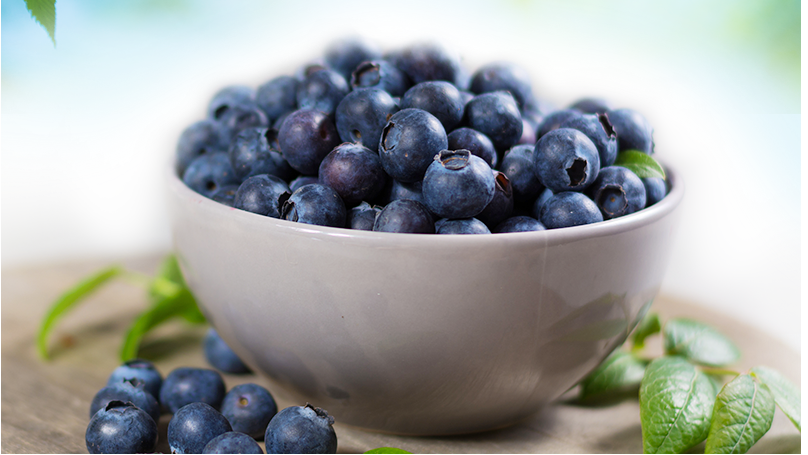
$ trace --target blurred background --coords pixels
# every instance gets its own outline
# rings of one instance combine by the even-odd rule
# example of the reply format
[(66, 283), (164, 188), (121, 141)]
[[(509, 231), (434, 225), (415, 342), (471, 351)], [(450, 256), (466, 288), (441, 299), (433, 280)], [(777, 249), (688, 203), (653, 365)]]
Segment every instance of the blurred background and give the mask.
[(431, 38), (460, 53), (470, 71), (490, 61), (509, 59), (529, 69), (537, 96), (562, 108), (585, 96), (598, 96), (644, 113), (655, 128), (656, 156), (677, 169), (686, 181), (686, 194), (671, 261), (662, 292), (731, 314), (800, 350), (801, 231), (800, 2), (796, 0), (728, 0), (496, 1), (320, 2), (160, 0), (121, 1), (91, 0), (57, 1), (54, 42), (27, 10), (24, 0), (2, 1), (2, 217), (2, 265), (4, 269), (91, 258), (115, 261), (128, 256), (168, 252), (171, 243), (164, 199), (164, 177), (180, 131), (202, 117), (209, 98), (222, 86), (236, 84), (258, 85), (318, 57), (332, 39), (359, 34), (375, 40), (387, 50)]

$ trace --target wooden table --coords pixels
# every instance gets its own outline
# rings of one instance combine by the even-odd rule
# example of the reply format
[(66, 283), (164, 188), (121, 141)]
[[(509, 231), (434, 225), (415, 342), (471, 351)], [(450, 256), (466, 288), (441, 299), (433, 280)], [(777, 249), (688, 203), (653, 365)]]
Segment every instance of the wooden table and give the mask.
[[(44, 311), (53, 300), (80, 278), (109, 264), (96, 261), (2, 271), (2, 420), (0, 447), (3, 453), (86, 453), (84, 434), (89, 418), (89, 405), (94, 394), (103, 387), (109, 374), (119, 364), (118, 351), (125, 328), (147, 303), (143, 289), (124, 282), (115, 282), (101, 290), (60, 322), (51, 339), (53, 359), (49, 362), (40, 361), (35, 350), (35, 333)], [(610, 407), (582, 407), (574, 404), (574, 389), (553, 405), (522, 423), (506, 429), (461, 437), (406, 437), (368, 432), (340, 424), (335, 425), (340, 453), (359, 453), (381, 446), (397, 447), (416, 453), (638, 453), (642, 451), (638, 401), (631, 399)], [(777, 369), (796, 383), (800, 384), (800, 355), (778, 341), (728, 317), (695, 305), (660, 296), (653, 307), (662, 317), (689, 316), (714, 325), (734, 340), (745, 355), (737, 367), (741, 369), (764, 364)], [(149, 336), (142, 348), (141, 355), (154, 361), (164, 374), (179, 366), (206, 366), (200, 343), (206, 329), (178, 321), (161, 327)], [(771, 430), (751, 451), (761, 453), (799, 453), (801, 449), (800, 433), (778, 409)], [(294, 404), (283, 391), (273, 388), (262, 377), (224, 375), (228, 388), (240, 383), (255, 382), (268, 387), (282, 408)], [(128, 268), (152, 274), (158, 263), (158, 256), (122, 261)], [(163, 416), (160, 423), (161, 440), (157, 450), (169, 453), (165, 433), (169, 416)], [(649, 347), (652, 352), (662, 350), (658, 343)], [(703, 444), (692, 451), (703, 453)]]

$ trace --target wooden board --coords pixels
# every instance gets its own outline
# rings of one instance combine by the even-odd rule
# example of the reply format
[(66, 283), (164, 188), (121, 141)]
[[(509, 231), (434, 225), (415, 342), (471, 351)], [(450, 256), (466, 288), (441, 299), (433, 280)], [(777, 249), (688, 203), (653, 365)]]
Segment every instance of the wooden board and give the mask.
[[(35, 334), (45, 309), (56, 297), (82, 277), (107, 265), (103, 262), (83, 262), (2, 271), (2, 360), (0, 449), (4, 453), (86, 453), (84, 438), (92, 396), (104, 385), (109, 374), (118, 364), (118, 351), (125, 328), (147, 303), (143, 289), (124, 282), (115, 282), (104, 288), (59, 323), (51, 339), (53, 358), (50, 362), (40, 361), (35, 350)], [(573, 389), (550, 407), (517, 425), (501, 430), (465, 436), (419, 438), (374, 433), (336, 423), (340, 453), (360, 453), (376, 447), (391, 446), (418, 453), (641, 453), (642, 449), (638, 402), (634, 398), (612, 406), (586, 407), (575, 405)], [(780, 371), (796, 383), (800, 384), (800, 355), (778, 341), (728, 317), (696, 305), (661, 296), (653, 307), (663, 317), (688, 316), (714, 325), (736, 342), (744, 355), (737, 368), (767, 365)], [(160, 328), (144, 344), (141, 355), (154, 361), (164, 374), (179, 366), (206, 366), (200, 343), (206, 329), (177, 321)], [(771, 431), (750, 451), (760, 453), (799, 453), (801, 449), (800, 433), (778, 409)], [(240, 383), (255, 382), (268, 387), (282, 408), (294, 404), (283, 391), (273, 388), (262, 377), (224, 375), (228, 388)], [(151, 274), (156, 269), (158, 258), (148, 257), (124, 261), (128, 268)], [(161, 439), (158, 451), (169, 453), (165, 433), (169, 416), (163, 416), (160, 423)], [(649, 347), (650, 353), (662, 351), (658, 343)], [(692, 452), (703, 452), (703, 444), (694, 448)]]

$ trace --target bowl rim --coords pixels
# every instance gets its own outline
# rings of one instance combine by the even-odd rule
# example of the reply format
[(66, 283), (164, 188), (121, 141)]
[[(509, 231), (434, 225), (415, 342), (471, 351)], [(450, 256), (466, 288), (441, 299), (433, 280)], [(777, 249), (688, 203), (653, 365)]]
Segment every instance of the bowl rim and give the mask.
[(624, 216), (591, 224), (529, 232), (498, 233), (491, 235), (440, 235), (367, 231), (307, 224), (265, 216), (227, 206), (204, 196), (187, 187), (177, 174), (176, 169), (172, 164), (167, 171), (168, 189), (179, 199), (189, 204), (197, 205), (206, 211), (224, 217), (233, 217), (244, 220), (245, 224), (270, 231), (276, 231), (344, 242), (349, 239), (353, 242), (380, 244), (388, 244), (394, 239), (393, 247), (403, 242), (410, 246), (422, 246), (426, 248), (438, 248), (444, 245), (450, 245), (453, 249), (463, 247), (478, 248), (493, 244), (500, 245), (506, 241), (535, 247), (536, 244), (551, 245), (563, 244), (581, 240), (614, 235), (638, 229), (653, 223), (673, 212), (681, 203), (685, 190), (683, 181), (678, 172), (663, 162), (669, 189), (665, 197), (654, 205)]

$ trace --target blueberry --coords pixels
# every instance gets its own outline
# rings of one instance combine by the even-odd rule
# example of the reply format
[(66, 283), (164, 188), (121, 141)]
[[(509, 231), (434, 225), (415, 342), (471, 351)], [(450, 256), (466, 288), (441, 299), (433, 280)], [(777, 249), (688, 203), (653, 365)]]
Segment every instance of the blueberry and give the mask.
[(535, 132), (536, 130), (536, 124), (532, 122), (523, 115), (522, 120), (523, 125), (522, 130), (522, 134), (520, 138), (517, 142), (517, 144), (524, 144), (533, 145), (536, 143), (537, 139)]
[(263, 454), (263, 451), (258, 443), (251, 437), (243, 433), (233, 431), (224, 433), (214, 438), (206, 445), (201, 453), (206, 454)]
[(497, 233), (526, 232), (545, 230), (545, 227), (536, 219), (528, 216), (520, 215), (508, 218), (500, 223), (493, 232)]
[(220, 140), (230, 144), (239, 132), (245, 129), (253, 127), (269, 127), (269, 121), (265, 113), (256, 105), (236, 105), (231, 107), (220, 117), (218, 125), (219, 127)]
[(646, 206), (646, 194), (645, 187), (639, 177), (628, 169), (620, 166), (609, 166), (601, 169), (597, 178), (590, 187), (586, 189), (586, 194), (597, 204), (605, 220), (623, 216), (640, 210)]
[(401, 109), (412, 108), (425, 110), (435, 116), (441, 123), (446, 131), (451, 131), (462, 121), (464, 110), (464, 102), (459, 90), (451, 83), (444, 81), (424, 81), (413, 86), (401, 97)]
[(278, 140), (282, 154), (292, 168), (305, 175), (315, 175), (323, 158), (341, 142), (339, 135), (333, 122), (327, 114), (317, 110), (309, 109), (300, 109), (289, 114), (285, 119), (278, 132)]
[(593, 223), (603, 221), (603, 217), (599, 208), (589, 197), (582, 193), (570, 191), (555, 194), (546, 201), (543, 207), (540, 222), (548, 229), (562, 228)]
[(433, 162), (426, 171), (423, 182), (423, 194), (425, 202), (430, 211), (443, 218), (471, 218), (480, 213), (491, 201), (494, 196), (496, 185), (494, 175), (490, 167), (480, 158), (471, 154), (468, 150), (460, 150), (454, 151), (444, 150), (434, 157)]
[(278, 411), (276, 403), (269, 391), (259, 385), (251, 383), (236, 385), (227, 393), (222, 403), (221, 411), (231, 425), (234, 431), (244, 433), (256, 439), (263, 437), (268, 424)]
[(518, 105), (510, 93), (501, 91), (478, 94), (466, 105), (465, 113), (468, 126), (488, 136), (498, 150), (505, 150), (516, 144), (522, 135), (522, 120)]
[(252, 372), (249, 368), (225, 342), (214, 328), (210, 328), (203, 342), (203, 349), (205, 357), (209, 364), (222, 372), (234, 374), (246, 374)]
[(531, 208), (531, 216), (540, 220), (543, 207), (547, 200), (548, 200), (553, 196), (553, 192), (549, 189), (545, 188), (537, 197), (534, 201)]
[(258, 127), (244, 129), (238, 133), (231, 143), (228, 149), (228, 158), (237, 177), (241, 180), (251, 176), (262, 174), (272, 174), (286, 180), (294, 175), (294, 171), (280, 153), (277, 138), (278, 131), (274, 128)]
[(512, 214), (514, 205), (514, 200), (512, 187), (507, 176), (502, 172), (494, 170), (495, 189), (494, 196), (487, 206), (475, 217), (486, 225), (491, 230)]
[(372, 200), (384, 187), (387, 177), (382, 166), (380, 156), (362, 145), (350, 143), (343, 143), (330, 152), (321, 163), (319, 169), (319, 179), (321, 183), (334, 189), (348, 208), (352, 207), (364, 200)]
[(366, 202), (363, 202), (350, 210), (348, 226), (350, 229), (372, 231), (377, 215), (381, 212), (381, 208), (373, 206)]
[(477, 70), (472, 76), (470, 89), (474, 93), (478, 94), (499, 91), (506, 91), (512, 94), (520, 109), (533, 104), (534, 97), (529, 74), (525, 69), (514, 64), (501, 62), (486, 65)]
[(289, 188), (292, 193), (304, 185), (315, 183), (319, 183), (319, 177), (315, 176), (299, 176), (293, 180), (289, 184)]
[(231, 426), (226, 418), (218, 411), (205, 402), (192, 402), (178, 409), (169, 422), (168, 426), (167, 437), (172, 454), (197, 454), (202, 453), (206, 445), (219, 435), (232, 431)]
[(351, 74), (361, 63), (380, 58), (382, 53), (379, 47), (374, 43), (360, 37), (352, 37), (338, 40), (332, 43), (325, 51), (325, 61), (329, 67), (341, 74), (345, 79), (349, 78)]
[(221, 152), (202, 155), (192, 161), (186, 169), (182, 177), (184, 183), (193, 190), (207, 197), (211, 197), (219, 188), (226, 186), (241, 183), (231, 166), (227, 153)]
[(665, 197), (667, 190), (665, 180), (661, 178), (641, 178), (642, 181), (646, 190), (646, 207), (650, 206), (660, 201)]
[(421, 109), (403, 109), (392, 116), (383, 131), (378, 149), (383, 168), (389, 176), (403, 183), (410, 183), (422, 180), (426, 170), (438, 152), (447, 148), (448, 142), (446, 132), (439, 120), (431, 114)]
[(316, 183), (303, 186), (296, 190), (285, 202), (281, 211), (281, 218), (286, 220), (309, 224), (336, 227), (345, 227), (347, 216), (345, 204), (335, 190), (328, 186)]
[(582, 132), (593, 142), (597, 149), (599, 155), (601, 168), (611, 166), (615, 161), (617, 154), (617, 137), (606, 113), (600, 113), (598, 114), (586, 114), (579, 116), (574, 116), (561, 123), (560, 128), (571, 128), (576, 129)]
[(416, 43), (405, 48), (388, 54), (385, 58), (406, 74), (414, 84), (426, 81), (437, 80), (447, 81), (455, 84), (461, 88), (466, 85), (462, 83), (463, 73), (459, 58), (437, 44), (431, 43)]
[(275, 218), (280, 218), (283, 204), (290, 195), (291, 191), (288, 185), (283, 180), (273, 175), (264, 174), (252, 176), (248, 178), (239, 186), (234, 199), (233, 207), (254, 213)]
[(350, 90), (346, 78), (334, 71), (328, 69), (324, 69), (310, 74), (298, 85), (296, 95), (297, 104), (300, 109), (315, 109), (330, 115), (334, 114), (337, 106), (342, 99)]
[(186, 128), (181, 134), (177, 145), (176, 154), (176, 167), (178, 175), (182, 175), (190, 163), (192, 161), (199, 156), (226, 150), (229, 143), (221, 138), (219, 131), (219, 127), (218, 123), (209, 119), (205, 119), (194, 123)]
[(616, 109), (607, 113), (617, 135), (618, 151), (631, 150), (637, 150), (650, 155), (654, 152), (653, 143), (653, 130), (650, 124), (644, 116), (638, 112), (630, 109)]
[(569, 107), (578, 110), (584, 113), (593, 114), (606, 112), (612, 109), (611, 104), (606, 99), (595, 97), (587, 97), (578, 100)]
[(130, 378), (114, 384), (106, 386), (96, 393), (91, 403), (90, 410), (90, 417), (113, 401), (131, 402), (135, 406), (144, 411), (156, 422), (160, 419), (160, 406), (156, 398), (150, 393), (144, 389), (145, 383), (139, 379), (135, 378)]
[(437, 230), (437, 234), (490, 234), (491, 232), (487, 226), (481, 221), (475, 218), (465, 218), (461, 219), (442, 219), (439, 227)]
[(208, 118), (213, 119), (222, 119), (228, 110), (236, 106), (242, 106), (255, 105), (256, 91), (250, 87), (238, 85), (224, 87), (216, 93), (211, 100), (208, 106)]
[(569, 128), (559, 128), (546, 134), (537, 142), (534, 152), (534, 171), (541, 182), (555, 193), (565, 191), (581, 191), (592, 183), (597, 176), (600, 166), (599, 154), (595, 145), (585, 134), (577, 130)]
[(337, 107), (335, 115), (336, 127), (342, 141), (359, 143), (376, 153), (383, 129), (392, 115), (399, 110), (397, 105), (391, 96), (384, 90), (373, 88), (355, 90), (344, 97)]
[(89, 453), (93, 454), (104, 453), (110, 454), (117, 453), (125, 454), (130, 453), (152, 453), (156, 448), (158, 436), (157, 424), (146, 412), (136, 407), (131, 403), (126, 403), (119, 401), (112, 401), (103, 408), (93, 415), (88, 425), (85, 435), (86, 446)]
[(174, 369), (165, 379), (160, 390), (160, 402), (169, 413), (176, 413), (178, 409), (190, 403), (202, 402), (218, 408), (225, 394), (225, 386), (221, 375), (216, 370), (186, 367)]
[(362, 63), (356, 67), (351, 76), (351, 85), (354, 90), (362, 88), (375, 88), (384, 90), (394, 97), (400, 97), (409, 89), (412, 84), (404, 73), (386, 60), (373, 60)]
[(424, 203), (422, 189), (422, 181), (419, 181), (411, 183), (402, 183), (392, 179), (388, 179), (388, 183), (379, 198), (382, 205), (385, 205), (395, 200), (402, 199), (409, 199)]
[(265, 113), (270, 123), (271, 124), (284, 114), (297, 109), (296, 92), (297, 92), (298, 80), (291, 76), (280, 76), (270, 80), (259, 87), (256, 94), (256, 103)]
[(501, 164), (500, 169), (508, 178), (512, 188), (514, 204), (519, 205), (524, 205), (533, 201), (544, 188), (544, 186), (538, 178), (534, 170), (534, 145), (521, 144), (513, 147), (505, 153)]
[(564, 109), (560, 110), (554, 111), (546, 115), (537, 126), (536, 134), (537, 140), (549, 132), (560, 127), (561, 123), (573, 117), (580, 116), (584, 114), (576, 109)]
[(283, 409), (272, 419), (266, 429), (265, 435), (266, 453), (272, 453), (323, 454), (336, 453), (337, 447), (337, 438), (333, 427), (334, 419), (325, 410), (308, 405), (304, 406), (294, 406)]
[(163, 380), (162, 376), (153, 363), (147, 360), (136, 358), (125, 362), (114, 370), (108, 378), (107, 385), (112, 385), (121, 383), (125, 379), (137, 378), (144, 382), (144, 389), (156, 398), (159, 397), (159, 393)]
[(483, 159), (490, 167), (495, 168), (498, 163), (498, 156), (495, 148), (491, 140), (484, 134), (471, 128), (463, 127), (454, 130), (447, 135), (449, 150), (457, 150), (464, 149), (468, 150), (473, 154)]
[(400, 199), (391, 202), (385, 206), (376, 218), (373, 229), (374, 231), (408, 233), (424, 233), (435, 234), (435, 227), (432, 215), (425, 205), (420, 202), (409, 199)]
[(238, 189), (239, 185), (231, 184), (219, 188), (209, 197), (213, 200), (222, 204), (232, 207), (234, 202), (236, 193)]

